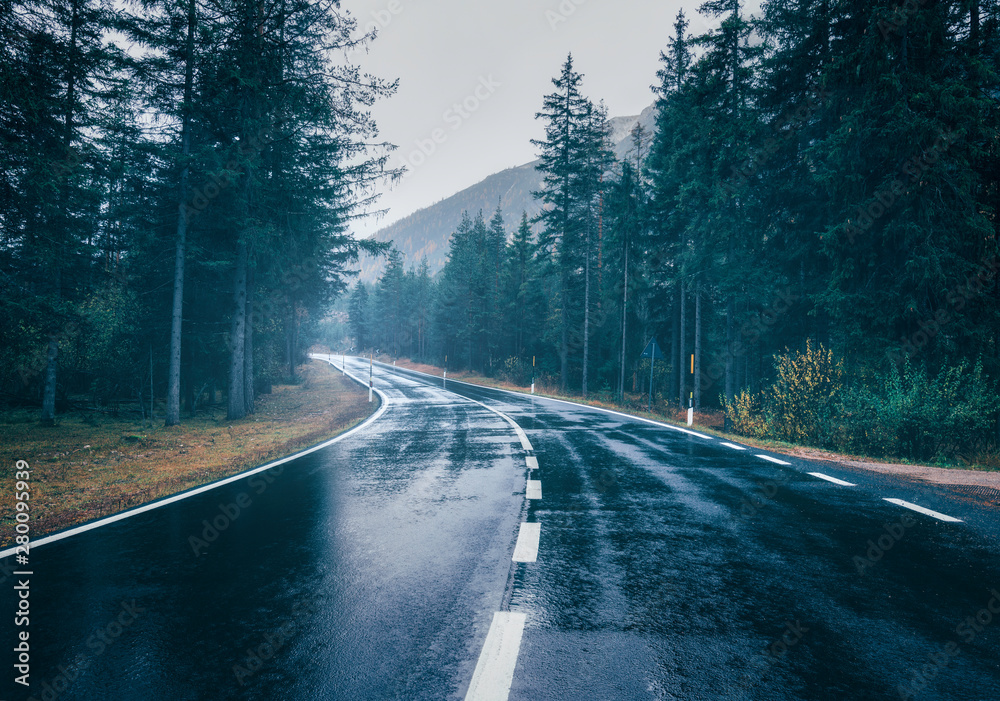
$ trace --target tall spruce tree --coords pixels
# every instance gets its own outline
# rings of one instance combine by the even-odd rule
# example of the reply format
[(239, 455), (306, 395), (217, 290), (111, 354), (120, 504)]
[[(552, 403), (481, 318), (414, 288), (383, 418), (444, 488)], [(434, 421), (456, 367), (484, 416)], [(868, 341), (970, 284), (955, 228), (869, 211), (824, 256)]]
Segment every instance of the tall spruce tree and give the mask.
[(593, 227), (596, 221), (595, 200), (608, 158), (604, 142), (607, 131), (606, 117), (579, 91), (583, 76), (574, 70), (572, 55), (568, 55), (558, 78), (552, 80), (555, 91), (543, 97), (543, 110), (535, 115), (545, 124), (545, 139), (531, 141), (540, 151), (537, 169), (543, 174), (542, 189), (534, 194), (544, 205), (536, 220), (543, 225), (538, 244), (542, 263), (551, 269), (555, 284), (553, 304), (559, 315), (558, 334), (558, 349), (560, 368), (560, 388), (565, 392), (569, 382), (571, 348), (586, 345), (583, 332), (588, 301), (586, 291), (591, 250)]

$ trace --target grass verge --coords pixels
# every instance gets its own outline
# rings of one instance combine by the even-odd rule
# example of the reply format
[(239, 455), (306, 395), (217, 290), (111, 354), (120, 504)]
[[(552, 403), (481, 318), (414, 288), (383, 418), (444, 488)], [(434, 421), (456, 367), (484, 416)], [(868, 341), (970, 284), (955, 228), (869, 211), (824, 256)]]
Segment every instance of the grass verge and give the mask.
[(42, 427), (37, 421), (37, 412), (22, 410), (0, 412), (0, 511), (0, 546), (9, 546), (13, 540), (15, 463), (23, 459), (31, 466), (31, 521), (33, 538), (100, 518), (253, 468), (327, 440), (359, 424), (378, 408), (378, 403), (368, 404), (366, 390), (327, 364), (316, 361), (299, 367), (300, 384), (274, 386), (271, 394), (259, 396), (255, 415), (239, 421), (227, 421), (224, 406), (210, 406), (193, 418), (182, 417), (182, 425), (165, 428), (161, 417), (152, 428), (133, 419), (109, 417), (95, 412), (76, 411), (58, 416), (56, 427)]

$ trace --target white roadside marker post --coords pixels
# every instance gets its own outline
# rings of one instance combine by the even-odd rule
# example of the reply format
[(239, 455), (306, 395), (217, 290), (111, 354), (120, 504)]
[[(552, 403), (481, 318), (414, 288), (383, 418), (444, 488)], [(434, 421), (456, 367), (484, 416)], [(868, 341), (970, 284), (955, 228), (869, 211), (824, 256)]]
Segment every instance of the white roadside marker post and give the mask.
[(369, 403), (373, 402), (373, 353), (370, 357), (370, 364), (369, 387)]

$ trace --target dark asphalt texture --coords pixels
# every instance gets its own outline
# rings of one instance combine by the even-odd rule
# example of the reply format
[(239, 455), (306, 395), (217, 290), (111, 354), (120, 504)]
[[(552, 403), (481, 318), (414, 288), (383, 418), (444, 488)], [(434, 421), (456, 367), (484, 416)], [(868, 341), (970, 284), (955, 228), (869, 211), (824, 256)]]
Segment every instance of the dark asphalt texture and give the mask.
[[(1000, 699), (1000, 558), (996, 509), (933, 486), (788, 458), (784, 467), (703, 438), (593, 409), (470, 386), (376, 364), (374, 381), (390, 400), (381, 418), (326, 449), (265, 472), (31, 551), (30, 691), (14, 683), (16, 576), (1, 574), (2, 699), (463, 699), (495, 610), (518, 611), (528, 616), (509, 698), (528, 699)], [(502, 418), (469, 398), (507, 414), (526, 431), (539, 462), (543, 499), (525, 502), (526, 454), (511, 428)], [(511, 563), (518, 525), (524, 519), (542, 524), (537, 563)], [(948, 524), (883, 501), (883, 496), (903, 499), (966, 521)], [(811, 476), (815, 471), (858, 484), (847, 488)], [(348, 359), (349, 369), (367, 378), (367, 362)], [(215, 521), (226, 526), (215, 535), (205, 527)]]

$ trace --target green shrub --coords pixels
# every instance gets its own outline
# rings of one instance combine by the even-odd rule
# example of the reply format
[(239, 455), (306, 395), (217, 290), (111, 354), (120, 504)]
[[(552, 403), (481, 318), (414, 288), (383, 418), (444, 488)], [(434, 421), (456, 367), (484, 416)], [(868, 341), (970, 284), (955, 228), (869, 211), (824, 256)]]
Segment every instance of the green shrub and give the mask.
[(740, 435), (759, 438), (766, 437), (770, 432), (770, 427), (760, 406), (759, 396), (755, 395), (744, 389), (741, 393), (735, 396), (732, 402), (723, 397), (722, 402), (733, 431)]
[(821, 345), (815, 348), (807, 339), (806, 351), (776, 356), (775, 368), (777, 376), (775, 382), (764, 394), (763, 402), (771, 430), (777, 438), (791, 442), (821, 444), (828, 441), (832, 424), (835, 416), (838, 399), (843, 387), (843, 367), (841, 361), (835, 361), (832, 352)]
[(878, 456), (899, 456), (922, 460), (941, 459), (952, 460), (964, 454), (978, 453), (990, 447), (994, 441), (994, 429), (1000, 404), (978, 362), (970, 371), (967, 361), (954, 366), (944, 368), (934, 377), (929, 377), (923, 368), (914, 368), (907, 362), (899, 372), (894, 366), (876, 381), (876, 387), (852, 391), (845, 399), (843, 412), (850, 417), (845, 435), (836, 446)]
[(984, 373), (981, 362), (970, 369), (968, 362), (941, 369), (935, 377), (910, 365), (865, 375), (853, 387), (844, 387), (842, 365), (828, 349), (807, 343), (806, 352), (776, 356), (776, 380), (757, 396), (744, 391), (731, 402), (724, 402), (725, 412), (736, 434), (807, 444), (876, 457), (899, 457), (917, 460), (973, 461), (995, 452), (1000, 399)]
[(519, 386), (526, 386), (530, 384), (531, 370), (530, 362), (529, 364), (516, 357), (507, 357), (498, 374), (500, 380)]

